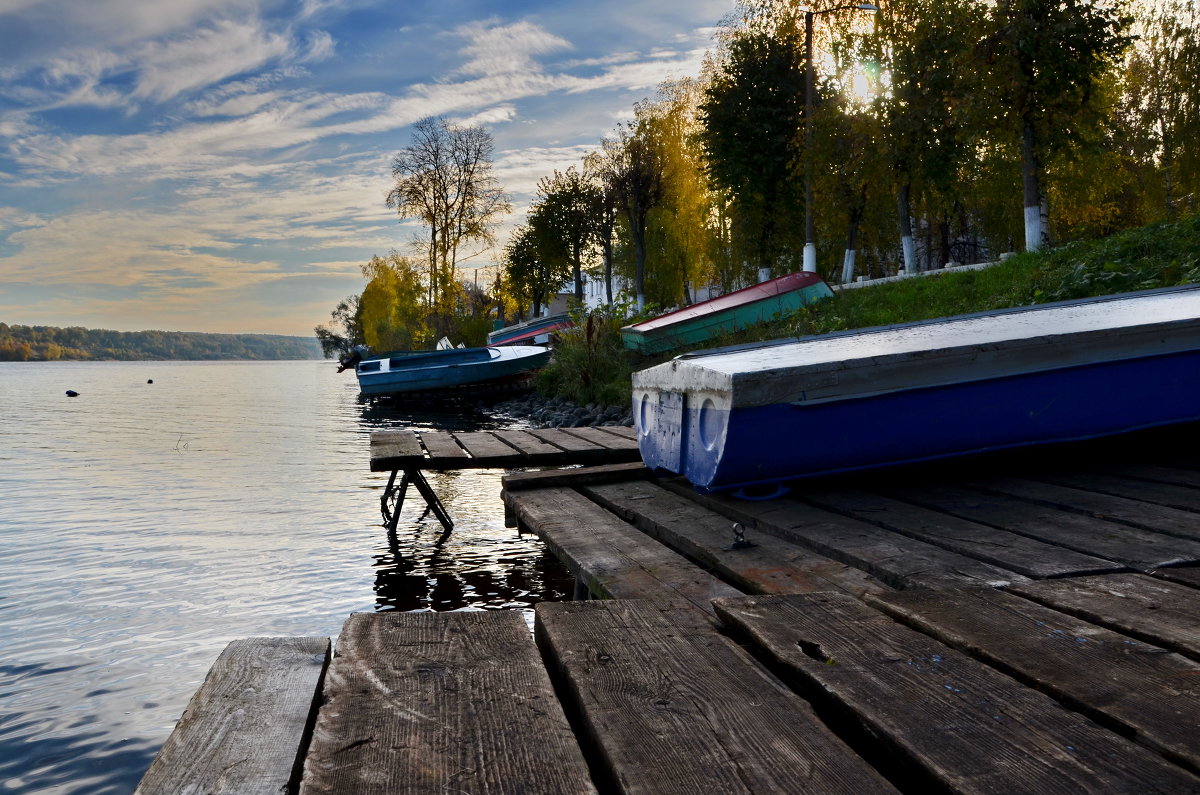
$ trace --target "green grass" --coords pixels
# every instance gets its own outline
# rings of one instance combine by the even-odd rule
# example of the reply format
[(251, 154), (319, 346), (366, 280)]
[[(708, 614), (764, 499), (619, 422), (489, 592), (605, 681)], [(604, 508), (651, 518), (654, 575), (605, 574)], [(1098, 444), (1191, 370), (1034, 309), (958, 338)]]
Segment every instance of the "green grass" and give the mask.
[[(1174, 223), (1161, 223), (1121, 233), (1105, 239), (1076, 243), (1050, 251), (1018, 255), (999, 265), (975, 271), (958, 270), (849, 290), (775, 321), (709, 341), (704, 348), (748, 342), (829, 333), (835, 331), (910, 322), (962, 314), (1200, 282), (1200, 214)], [(567, 397), (579, 403), (628, 404), (631, 373), (678, 355), (684, 348), (659, 357), (642, 357), (621, 348), (618, 329), (625, 321), (602, 312), (594, 315), (590, 325), (586, 315), (577, 320), (581, 325), (563, 337), (552, 364), (543, 371), (538, 385), (542, 393)]]

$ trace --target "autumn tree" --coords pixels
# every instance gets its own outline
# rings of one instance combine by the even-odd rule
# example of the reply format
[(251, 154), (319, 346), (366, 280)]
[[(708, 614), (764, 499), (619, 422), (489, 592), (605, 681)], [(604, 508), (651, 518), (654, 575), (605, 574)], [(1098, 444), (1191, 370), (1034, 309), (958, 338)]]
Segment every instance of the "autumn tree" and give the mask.
[(527, 223), (514, 232), (505, 248), (502, 261), (501, 291), (521, 306), (530, 306), (534, 317), (539, 314), (542, 306), (568, 277), (570, 272), (564, 265), (564, 261), (543, 257), (542, 249), (555, 247), (557, 243), (541, 238), (537, 229)]
[(324, 356), (328, 358), (345, 356), (357, 345), (365, 344), (361, 324), (359, 295), (351, 295), (339, 302), (331, 314), (331, 319), (329, 323), (317, 326), (314, 330)]
[(611, 187), (616, 203), (625, 219), (634, 251), (634, 283), (638, 309), (645, 307), (645, 289), (647, 220), (651, 210), (661, 202), (663, 190), (663, 165), (659, 148), (653, 137), (654, 131), (650, 125), (636, 121), (619, 127), (616, 137), (603, 139), (597, 166), (605, 184)]
[(1146, 187), (1161, 197), (1161, 210), (1166, 217), (1174, 218), (1179, 198), (1200, 191), (1200, 12), (1195, 3), (1178, 0), (1155, 0), (1142, 5), (1137, 23), (1138, 43), (1131, 51), (1126, 64), (1124, 94), (1125, 114), (1131, 125), (1131, 143), (1138, 147), (1132, 154), (1158, 174), (1156, 190)]
[(981, 94), (993, 101), (999, 129), (1016, 135), (1020, 142), (1026, 250), (1037, 250), (1043, 244), (1042, 206), (1045, 163), (1070, 143), (1079, 140), (1080, 127), (1089, 123), (1094, 106), (1095, 86), (1105, 70), (1109, 69), (1130, 41), (1126, 32), (1131, 21), (1118, 7), (1100, 0), (999, 0), (990, 8), (989, 31), (981, 47), (989, 90)]
[(387, 206), (395, 208), (401, 219), (416, 218), (427, 228), (428, 302), (431, 307), (444, 307), (454, 298), (458, 262), (464, 258), (462, 248), (472, 242), (483, 248), (494, 244), (494, 229), (501, 216), (511, 211), (509, 198), (493, 175), (492, 162), (494, 144), (491, 134), (481, 126), (456, 126), (443, 118), (429, 117), (414, 124), (412, 143), (393, 158), (392, 167), (394, 185), (386, 197)]
[(695, 287), (710, 284), (715, 280), (710, 239), (711, 196), (701, 152), (693, 143), (700, 128), (697, 112), (703, 86), (691, 78), (665, 81), (660, 87), (657, 102), (641, 104), (639, 122), (653, 128), (651, 139), (658, 145), (662, 165), (662, 197), (658, 206), (651, 211), (650, 223), (659, 248), (655, 272), (657, 300), (661, 304), (692, 303)]
[(796, 167), (801, 163), (804, 99), (803, 43), (793, 28), (781, 28), (773, 32), (744, 31), (734, 36), (728, 45), (724, 60), (705, 91), (699, 108), (700, 128), (697, 138), (712, 182), (732, 196), (735, 233), (752, 242), (750, 252), (758, 268), (772, 268), (785, 251), (779, 229), (789, 227), (802, 211), (803, 188), (796, 176)]
[(613, 276), (618, 216), (620, 208), (620, 200), (615, 171), (606, 168), (607, 161), (603, 150), (587, 154), (584, 160), (584, 177), (595, 189), (594, 196), (596, 200), (592, 210), (591, 221), (594, 240), (600, 251), (605, 288), (606, 304), (613, 304)]
[(583, 302), (583, 268), (591, 262), (597, 238), (597, 214), (603, 212), (602, 204), (604, 197), (600, 188), (573, 165), (564, 172), (555, 170), (552, 176), (542, 178), (537, 185), (537, 198), (530, 212), (528, 225), (539, 242), (539, 255), (570, 271), (573, 282), (576, 300)]
[(361, 268), (367, 283), (359, 299), (358, 321), (362, 329), (363, 341), (375, 351), (416, 350), (428, 342), (429, 333), (426, 327), (427, 313), (422, 300), (424, 289), (420, 275), (411, 260), (394, 252), (386, 258), (375, 256)]

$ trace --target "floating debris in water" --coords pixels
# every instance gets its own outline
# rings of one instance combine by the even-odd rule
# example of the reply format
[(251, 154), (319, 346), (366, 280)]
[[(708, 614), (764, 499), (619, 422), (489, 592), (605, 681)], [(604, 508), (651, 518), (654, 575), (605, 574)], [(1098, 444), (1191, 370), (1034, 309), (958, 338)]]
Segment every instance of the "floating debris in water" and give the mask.
[(73, 390), (66, 390), (65, 394), (69, 397), (75, 397), (79, 395), (79, 393)]

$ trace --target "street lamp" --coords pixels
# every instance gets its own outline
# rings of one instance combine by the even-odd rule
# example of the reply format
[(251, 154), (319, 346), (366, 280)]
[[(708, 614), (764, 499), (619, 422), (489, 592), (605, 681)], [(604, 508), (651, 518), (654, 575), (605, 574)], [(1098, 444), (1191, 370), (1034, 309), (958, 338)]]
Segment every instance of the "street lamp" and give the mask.
[(859, 10), (877, 13), (879, 6), (865, 2), (852, 5), (846, 5), (815, 11), (806, 9), (804, 18), (805, 24), (805, 241), (803, 260), (803, 270), (807, 272), (817, 272), (814, 226), (812, 207), (812, 108), (813, 78), (814, 72), (812, 46), (814, 16), (847, 10)]

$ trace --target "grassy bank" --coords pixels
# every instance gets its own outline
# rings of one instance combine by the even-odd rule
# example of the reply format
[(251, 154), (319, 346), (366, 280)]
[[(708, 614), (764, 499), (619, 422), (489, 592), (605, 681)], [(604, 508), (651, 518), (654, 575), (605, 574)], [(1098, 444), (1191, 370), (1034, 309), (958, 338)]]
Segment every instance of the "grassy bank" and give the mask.
[[(1100, 240), (1076, 243), (1051, 251), (1019, 255), (993, 267), (972, 271), (953, 271), (850, 290), (776, 321), (713, 340), (704, 347), (826, 333), (842, 330), (908, 322), (968, 313), (1200, 282), (1200, 218), (1199, 214), (1175, 223), (1156, 224)], [(563, 336), (552, 363), (539, 376), (539, 391), (546, 395), (566, 397), (581, 404), (627, 405), (632, 372), (661, 362), (687, 349), (681, 349), (660, 357), (642, 357), (621, 348), (619, 327), (630, 321), (602, 310), (578, 319), (579, 326)]]

